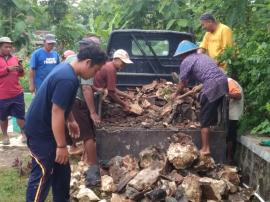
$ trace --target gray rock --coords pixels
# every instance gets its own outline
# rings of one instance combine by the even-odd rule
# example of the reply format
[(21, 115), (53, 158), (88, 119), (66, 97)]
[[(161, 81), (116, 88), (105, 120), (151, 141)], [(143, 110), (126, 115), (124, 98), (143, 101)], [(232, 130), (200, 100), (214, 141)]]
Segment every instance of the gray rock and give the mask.
[(161, 169), (162, 171), (162, 166), (153, 166), (149, 167), (140, 171), (128, 184), (130, 186), (134, 188), (139, 191), (140, 191), (144, 190), (148, 188), (157, 181), (158, 178), (160, 174)]

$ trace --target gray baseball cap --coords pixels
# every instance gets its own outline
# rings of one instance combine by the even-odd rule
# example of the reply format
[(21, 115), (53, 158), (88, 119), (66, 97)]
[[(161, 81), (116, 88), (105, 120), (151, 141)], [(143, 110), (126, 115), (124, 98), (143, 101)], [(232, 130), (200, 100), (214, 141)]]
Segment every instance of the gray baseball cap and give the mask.
[(44, 40), (46, 43), (56, 43), (56, 39), (55, 35), (51, 34), (46, 34)]

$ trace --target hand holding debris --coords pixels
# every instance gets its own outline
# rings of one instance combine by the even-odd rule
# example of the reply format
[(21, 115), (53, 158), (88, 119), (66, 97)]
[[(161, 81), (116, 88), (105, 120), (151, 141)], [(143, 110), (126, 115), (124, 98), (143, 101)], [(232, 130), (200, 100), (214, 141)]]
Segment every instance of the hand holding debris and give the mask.
[(105, 99), (108, 95), (108, 90), (106, 88), (102, 89), (104, 88), (100, 88), (99, 90), (98, 88), (98, 92), (102, 94), (102, 100), (106, 100)]
[(194, 94), (197, 93), (202, 90), (203, 86), (203, 84), (199, 84), (201, 85), (194, 86), (192, 90)]
[(70, 121), (72, 122), (68, 122), (68, 125), (69, 133), (71, 137), (77, 139), (75, 138), (79, 138), (80, 134), (80, 129), (76, 121)]

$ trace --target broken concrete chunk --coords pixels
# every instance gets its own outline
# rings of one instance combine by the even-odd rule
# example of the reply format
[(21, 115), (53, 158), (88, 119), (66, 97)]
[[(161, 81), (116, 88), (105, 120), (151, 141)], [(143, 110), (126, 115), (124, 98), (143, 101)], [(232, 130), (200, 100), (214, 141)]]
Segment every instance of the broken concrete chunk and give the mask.
[(229, 195), (229, 201), (232, 202), (249, 202), (251, 201), (251, 197), (253, 196), (255, 192), (254, 189), (250, 188), (243, 188), (241, 191), (235, 194)]
[[(129, 127), (130, 126), (141, 126), (142, 121), (143, 123), (143, 127), (147, 128), (151, 127), (162, 128), (163, 124), (162, 123), (172, 124), (175, 126), (183, 128), (183, 127), (188, 128), (191, 124), (194, 128), (196, 125), (194, 122), (198, 121), (197, 116), (198, 109), (196, 106), (197, 101), (195, 97), (191, 94), (185, 94), (185, 97), (181, 96), (175, 101), (171, 104), (171, 94), (176, 91), (177, 86), (164, 81), (155, 81), (149, 85), (145, 85), (141, 88), (136, 88), (136, 92), (134, 89), (127, 89), (126, 93), (132, 96), (134, 104), (131, 104), (131, 113), (139, 116), (129, 116), (129, 114), (119, 109), (119, 106), (109, 100), (104, 100), (104, 105), (103, 126)], [(153, 122), (145, 121), (146, 119), (150, 119), (157, 124), (150, 125), (143, 122), (150, 123)], [(129, 101), (124, 98), (124, 101), (129, 102)]]
[(171, 197), (166, 197), (165, 200), (165, 202), (178, 202), (175, 198)]
[(130, 180), (131, 180), (136, 176), (138, 172), (136, 171), (132, 171), (128, 173), (121, 178), (118, 185), (117, 186), (117, 190), (116, 190), (117, 192), (121, 192), (126, 186)]
[(217, 174), (220, 179), (224, 179), (232, 183), (233, 184), (238, 186), (240, 183), (240, 179), (237, 168), (238, 167), (230, 166), (225, 165)]
[(176, 172), (178, 171), (174, 170), (167, 176), (172, 180), (178, 185), (182, 183), (184, 179), (184, 177), (178, 173)]
[(101, 176), (101, 190), (105, 192), (115, 192), (116, 190), (116, 186), (113, 181), (113, 178), (107, 175), (103, 175), (105, 176)]
[(75, 178), (71, 178), (70, 183), (70, 188), (73, 189), (78, 186), (78, 180)]
[(78, 180), (80, 180), (81, 176), (81, 173), (78, 171), (77, 171), (73, 173), (72, 176), (74, 178)]
[(201, 183), (199, 181), (200, 178), (198, 176), (194, 175), (189, 175), (185, 177), (183, 183), (181, 185), (184, 190), (184, 195), (187, 197), (188, 201), (195, 202), (201, 202), (202, 191), (201, 188)]
[(225, 193), (227, 186), (226, 182), (222, 180), (216, 180), (211, 178), (205, 177), (204, 177), (199, 180), (200, 181), (202, 190), (203, 198), (209, 200), (215, 200), (220, 201)]
[(155, 79), (152, 83), (145, 85), (143, 85), (142, 90), (145, 92), (150, 91), (155, 89), (155, 88), (158, 84), (158, 83)]
[(90, 201), (98, 201), (100, 200), (98, 196), (90, 189), (85, 187), (81, 187), (80, 189), (79, 187), (79, 191), (76, 197), (78, 199), (86, 198)]
[(194, 145), (182, 145), (179, 143), (171, 143), (167, 151), (167, 156), (169, 161), (173, 164), (176, 169), (185, 169), (187, 168), (198, 158), (199, 154), (198, 150), (197, 149)]
[(227, 187), (227, 191), (228, 190), (230, 194), (236, 193), (238, 190), (238, 186), (233, 184), (229, 181), (225, 179), (223, 179), (226, 183)]
[(146, 148), (139, 153), (139, 164), (141, 168), (146, 168), (150, 166), (155, 162), (161, 162), (165, 163), (165, 154), (162, 153), (159, 149), (154, 146), (151, 146)]
[(133, 200), (127, 199), (123, 196), (113, 193), (111, 198), (110, 202), (135, 202)]
[(136, 159), (130, 155), (126, 155), (125, 157), (116, 156), (109, 161), (109, 175), (112, 177), (115, 184), (118, 184), (121, 178), (127, 174), (129, 172), (134, 170), (138, 170), (138, 163)]
[(141, 124), (144, 128), (148, 129), (152, 127), (150, 126), (154, 125), (148, 122), (142, 122)]
[(100, 173), (99, 166), (97, 165), (94, 165), (90, 166), (88, 170), (85, 172), (86, 176), (86, 186), (89, 187), (96, 186), (100, 184)]
[(144, 193), (148, 191), (139, 191), (136, 189), (128, 185), (127, 185), (126, 189), (125, 194), (126, 197), (135, 201), (140, 200), (144, 198)]
[(151, 105), (151, 103), (146, 99), (145, 99), (142, 101), (142, 105), (141, 106), (145, 109), (149, 108)]
[(152, 166), (154, 167), (149, 167), (140, 171), (128, 184), (129, 185), (139, 191), (145, 190), (145, 189), (149, 187), (156, 182), (159, 176), (160, 172), (163, 169), (160, 167), (156, 167)]
[(167, 194), (166, 195), (166, 190), (158, 188), (159, 189), (155, 189), (145, 194), (147, 198), (148, 197), (151, 201), (153, 201), (157, 202), (162, 201), (166, 198)]
[(185, 192), (184, 188), (182, 186), (178, 186), (178, 187), (174, 196), (174, 197), (177, 201), (178, 202), (188, 202), (187, 196), (186, 198), (184, 191)]
[(122, 158), (122, 163), (124, 168), (128, 170), (127, 171), (139, 170), (138, 163), (137, 159), (134, 157), (130, 155), (127, 155)]
[(196, 168), (194, 169), (201, 172), (207, 172), (215, 168), (215, 164), (214, 160), (211, 156), (207, 155), (200, 155), (198, 159), (198, 162), (192, 167)]
[(162, 118), (164, 116), (166, 116), (171, 113), (172, 109), (172, 107), (171, 103), (169, 103), (163, 107), (161, 114)]
[(165, 190), (167, 195), (167, 196), (171, 196), (174, 195), (177, 189), (177, 186), (175, 182), (173, 181), (164, 180), (160, 180), (162, 184), (160, 187), (160, 188)]
[(142, 109), (138, 103), (136, 103), (134, 104), (129, 105), (130, 107), (130, 112), (134, 113), (135, 114), (140, 115), (144, 112), (143, 107)]

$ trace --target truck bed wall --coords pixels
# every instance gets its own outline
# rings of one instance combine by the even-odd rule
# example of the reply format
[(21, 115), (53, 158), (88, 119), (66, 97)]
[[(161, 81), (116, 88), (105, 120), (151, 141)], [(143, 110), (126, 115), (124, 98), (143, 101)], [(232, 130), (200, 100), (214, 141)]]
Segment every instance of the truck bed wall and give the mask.
[[(122, 129), (101, 129), (97, 130), (97, 134), (96, 138), (97, 142), (97, 155), (99, 160), (104, 160), (106, 161), (117, 155), (122, 156), (129, 154), (131, 154), (137, 157), (140, 151), (147, 147), (151, 145), (158, 145), (163, 148), (167, 149), (169, 145), (169, 138), (177, 132), (167, 129), (145, 129), (127, 128)], [(212, 155), (216, 162), (220, 163), (224, 162), (225, 158), (226, 146), (226, 136), (224, 131), (218, 131), (216, 130), (211, 132), (210, 139), (210, 143)], [(200, 148), (201, 141), (200, 130), (196, 129), (192, 130), (180, 130), (179, 131), (191, 136), (195, 144)]]

